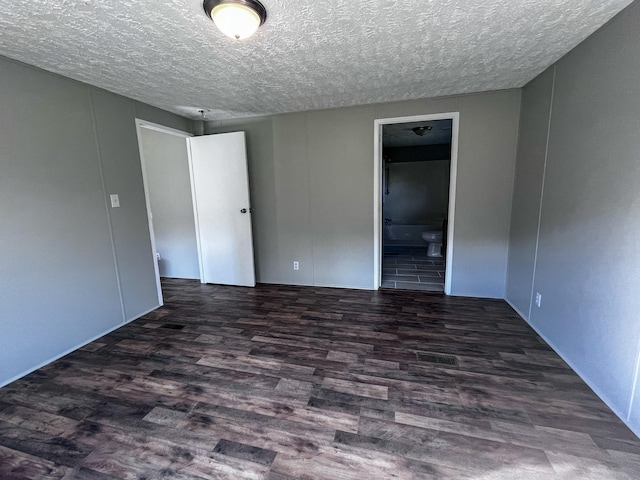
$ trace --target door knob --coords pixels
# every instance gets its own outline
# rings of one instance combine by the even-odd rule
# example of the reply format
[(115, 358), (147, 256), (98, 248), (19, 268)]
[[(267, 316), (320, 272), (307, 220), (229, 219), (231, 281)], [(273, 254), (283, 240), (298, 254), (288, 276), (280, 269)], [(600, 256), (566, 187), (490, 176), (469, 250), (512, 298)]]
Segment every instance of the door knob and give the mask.
[(240, 210), (242, 214), (243, 212), (243, 214), (246, 213), (247, 213), (247, 209), (245, 208), (244, 208)]

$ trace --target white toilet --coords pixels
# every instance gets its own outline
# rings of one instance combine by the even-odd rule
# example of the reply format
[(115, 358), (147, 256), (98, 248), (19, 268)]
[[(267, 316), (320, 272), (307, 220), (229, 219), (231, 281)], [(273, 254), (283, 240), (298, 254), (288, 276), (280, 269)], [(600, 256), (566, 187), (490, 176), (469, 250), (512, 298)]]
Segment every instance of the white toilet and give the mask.
[(432, 230), (434, 231), (428, 231), (422, 232), (421, 236), (424, 241), (428, 243), (427, 250), (427, 256), (432, 257), (442, 257), (442, 253), (443, 231)]

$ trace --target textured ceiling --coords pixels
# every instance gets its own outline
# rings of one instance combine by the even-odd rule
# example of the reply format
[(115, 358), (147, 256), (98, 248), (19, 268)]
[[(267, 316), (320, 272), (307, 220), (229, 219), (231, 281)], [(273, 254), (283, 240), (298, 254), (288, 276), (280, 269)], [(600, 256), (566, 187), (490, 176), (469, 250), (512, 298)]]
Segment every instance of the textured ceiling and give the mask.
[(0, 4), (0, 54), (193, 118), (198, 117), (197, 109), (205, 109), (206, 119), (230, 118), (521, 87), (626, 6), (629, 0), (262, 0), (268, 11), (267, 21), (251, 39), (238, 42), (221, 35), (203, 11), (201, 0), (165, 0), (157, 2), (132, 0), (3, 0)]

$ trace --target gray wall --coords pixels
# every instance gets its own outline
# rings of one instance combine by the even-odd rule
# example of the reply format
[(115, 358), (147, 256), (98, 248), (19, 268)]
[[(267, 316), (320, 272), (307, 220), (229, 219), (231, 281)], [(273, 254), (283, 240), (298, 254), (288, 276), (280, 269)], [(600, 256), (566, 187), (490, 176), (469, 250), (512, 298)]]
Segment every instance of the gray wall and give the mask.
[[(520, 103), (520, 89), (481, 94), (315, 111), (244, 120), (207, 122), (205, 133), (219, 133), (237, 130), (247, 131), (248, 150), (257, 270), (257, 280), (261, 282), (373, 288), (373, 213), (374, 119), (460, 111), (457, 203), (456, 210), (452, 294), (504, 298), (511, 201)], [(300, 261), (300, 271), (292, 271), (293, 260)]]
[[(0, 58), (0, 308), (2, 331), (0, 338), (0, 386), (109, 330), (154, 308), (158, 304), (134, 120), (136, 116), (182, 129), (191, 128), (189, 121), (96, 88), (11, 61)], [(112, 210), (107, 203), (109, 193), (120, 194), (121, 208)]]
[(185, 138), (141, 127), (140, 131), (149, 199), (153, 220), (153, 224), (156, 252), (160, 253), (159, 272), (162, 277), (199, 279), (200, 275), (188, 158)]
[[(515, 194), (507, 298), (521, 313), (636, 433), (640, 435), (640, 396), (637, 391), (640, 331), (639, 311), (640, 259), (640, 189), (640, 115), (640, 41), (640, 4), (634, 3), (524, 89), (523, 116)], [(534, 291), (542, 294), (542, 307), (531, 306), (531, 279)], [(546, 128), (550, 117), (549, 138)], [(530, 174), (531, 184), (525, 184)], [(542, 184), (542, 167), (545, 172)]]
[(388, 172), (387, 185), (389, 194), (384, 194), (383, 214), (385, 218), (390, 218), (394, 224), (427, 225), (433, 224), (441, 226), (443, 220), (448, 214), (450, 160), (435, 160), (400, 163), (387, 163)]
[(539, 215), (547, 144), (547, 137), (553, 85), (554, 68), (550, 68), (523, 88), (517, 163), (514, 187), (510, 236), (507, 291), (506, 296), (512, 305), (524, 318), (528, 318), (530, 312)]

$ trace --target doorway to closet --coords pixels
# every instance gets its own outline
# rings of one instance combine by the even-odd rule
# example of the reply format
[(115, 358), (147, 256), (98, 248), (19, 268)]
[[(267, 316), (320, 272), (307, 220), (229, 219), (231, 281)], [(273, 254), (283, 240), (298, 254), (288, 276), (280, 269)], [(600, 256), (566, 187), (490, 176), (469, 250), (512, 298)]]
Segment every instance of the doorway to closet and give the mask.
[(251, 286), (255, 285), (251, 216), (244, 132), (193, 137), (191, 134), (141, 120), (136, 120), (150, 233), (154, 255), (159, 296), (161, 296), (160, 277), (199, 279), (203, 283)]

